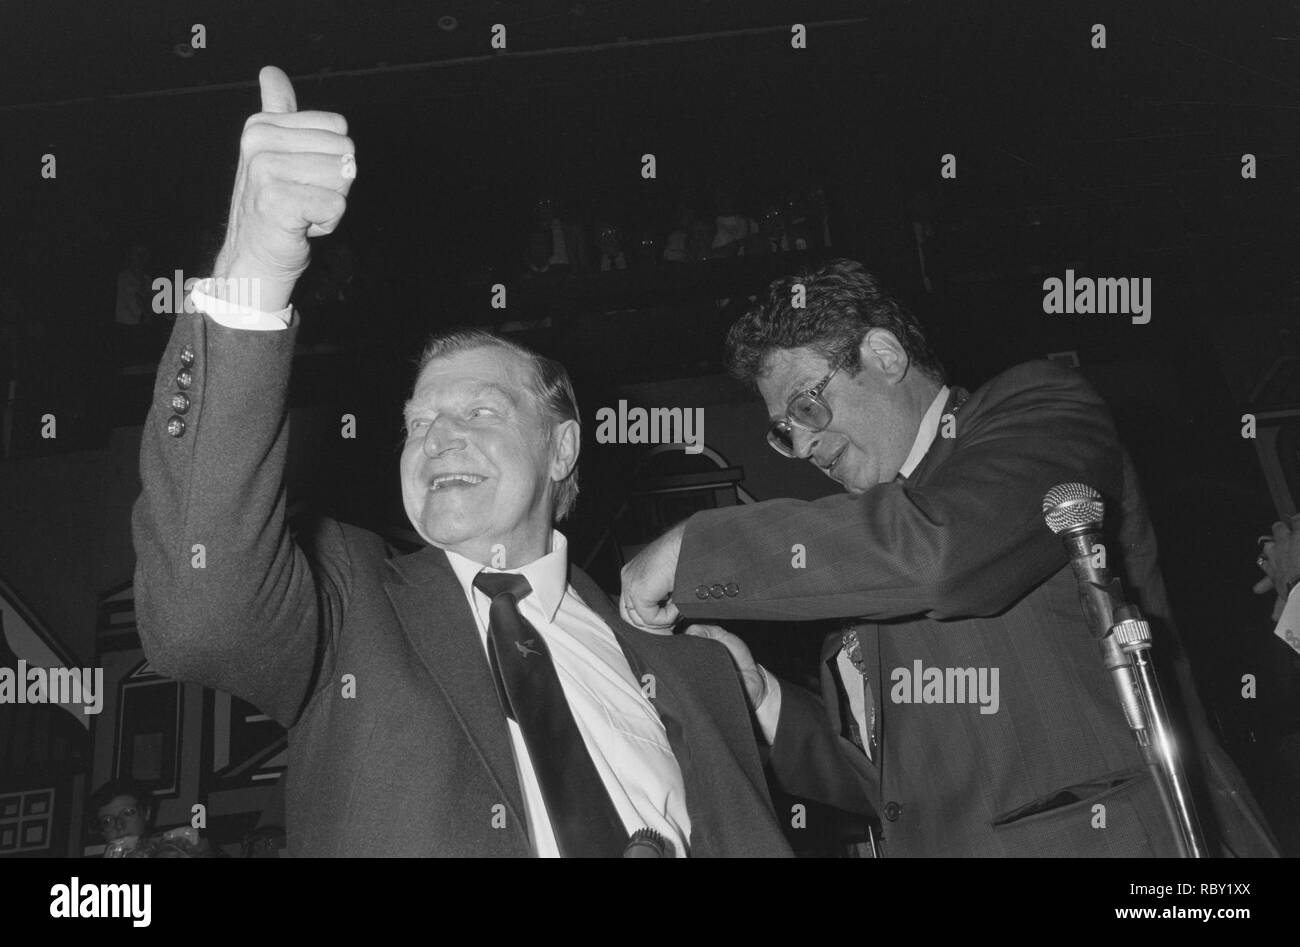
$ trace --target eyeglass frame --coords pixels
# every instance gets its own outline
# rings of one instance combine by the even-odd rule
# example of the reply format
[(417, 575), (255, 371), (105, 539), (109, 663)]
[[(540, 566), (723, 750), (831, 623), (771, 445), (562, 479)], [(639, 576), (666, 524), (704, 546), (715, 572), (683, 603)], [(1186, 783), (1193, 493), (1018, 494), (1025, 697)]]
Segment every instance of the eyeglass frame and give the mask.
[[(843, 366), (838, 366), (830, 372), (814, 387), (793, 393), (787, 402), (786, 412), (783, 417), (771, 423), (767, 434), (767, 443), (781, 455), (790, 459), (797, 459), (797, 453), (789, 453), (777, 443), (777, 433), (781, 425), (786, 425), (788, 430), (795, 427), (813, 432), (825, 430), (833, 420), (833, 410), (822, 394), (834, 376), (840, 371)], [(814, 427), (797, 420), (791, 416), (791, 409), (795, 400), (805, 395), (810, 397), (817, 403), (825, 407), (828, 416), (826, 423), (818, 427)]]

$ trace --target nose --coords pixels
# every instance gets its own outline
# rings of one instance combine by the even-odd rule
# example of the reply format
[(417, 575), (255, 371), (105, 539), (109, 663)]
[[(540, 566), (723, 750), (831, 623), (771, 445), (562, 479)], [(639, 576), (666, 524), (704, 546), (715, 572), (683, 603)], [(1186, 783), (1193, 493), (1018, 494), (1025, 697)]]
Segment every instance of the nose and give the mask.
[(456, 421), (445, 414), (437, 415), (427, 428), (423, 443), (423, 449), (428, 457), (437, 457), (449, 451), (463, 449), (466, 444), (462, 430)]
[(812, 456), (821, 437), (821, 432), (811, 432), (792, 426), (791, 436), (796, 458), (807, 459)]

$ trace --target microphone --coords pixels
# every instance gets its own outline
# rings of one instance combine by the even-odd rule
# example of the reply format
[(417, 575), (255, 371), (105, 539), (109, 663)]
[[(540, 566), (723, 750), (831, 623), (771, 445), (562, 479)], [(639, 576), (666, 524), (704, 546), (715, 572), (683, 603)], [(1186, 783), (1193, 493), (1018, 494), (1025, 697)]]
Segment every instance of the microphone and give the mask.
[(1062, 483), (1054, 487), (1043, 497), (1042, 508), (1047, 527), (1061, 538), (1079, 587), (1080, 603), (1091, 634), (1098, 639), (1105, 638), (1115, 623), (1115, 608), (1122, 603), (1122, 594), (1107, 569), (1102, 529), (1105, 509), (1101, 496), (1094, 488), (1082, 483)]
[(645, 826), (632, 833), (622, 856), (626, 858), (669, 858), (674, 857), (674, 845), (658, 832)]
[(1081, 483), (1062, 483), (1052, 488), (1044, 497), (1042, 507), (1047, 526), (1061, 538), (1078, 584), (1081, 609), (1116, 689), (1123, 715), (1143, 758), (1151, 771), (1181, 855), (1185, 857), (1206, 857), (1205, 840), (1191, 795), (1175, 734), (1150, 657), (1152, 632), (1137, 606), (1126, 602), (1120, 580), (1109, 575), (1102, 536), (1104, 504), (1096, 489)]

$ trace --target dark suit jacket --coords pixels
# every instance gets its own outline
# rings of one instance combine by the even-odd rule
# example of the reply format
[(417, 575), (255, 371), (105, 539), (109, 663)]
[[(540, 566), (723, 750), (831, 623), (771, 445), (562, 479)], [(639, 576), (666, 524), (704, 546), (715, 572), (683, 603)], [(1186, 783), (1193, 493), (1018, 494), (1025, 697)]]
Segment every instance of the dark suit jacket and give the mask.
[[(470, 607), (444, 552), (432, 546), (396, 559), (380, 536), (325, 518), (293, 537), (286, 524), (283, 476), (288, 438), (286, 400), (296, 329), (271, 332), (230, 330), (201, 315), (179, 317), (161, 364), (142, 443), (143, 492), (134, 509), (136, 615), (145, 653), (160, 672), (241, 695), (290, 729), (286, 825), (291, 854), (302, 856), (523, 856), (531, 853), (521, 793), (506, 725)], [(742, 687), (727, 650), (708, 640), (650, 637), (623, 624), (596, 584), (574, 567), (571, 584), (613, 630), (639, 679), (654, 674), (655, 705), (682, 771), (695, 856), (762, 856), (791, 854), (773, 815)], [(194, 356), (182, 436), (165, 432), (183, 351)], [(203, 544), (204, 568), (194, 568), (195, 544)]]
[[(1077, 372), (1041, 360), (1010, 369), (970, 395), (955, 389), (945, 409), (955, 419), (955, 437), (939, 436), (909, 480), (811, 502), (778, 500), (697, 514), (688, 521), (678, 564), (674, 600), (686, 618), (791, 620), (857, 617), (881, 734), (878, 768), (843, 737), (831, 662), (838, 644), (831, 638), (822, 654), (823, 701), (787, 684), (771, 766), (785, 790), (847, 808), (869, 806), (882, 816), (885, 855), (1171, 855), (1177, 851), (1154, 785), (1125, 723), (1111, 682), (1082, 616), (1075, 582), (1060, 542), (1043, 523), (1041, 499), (1056, 484), (1073, 480), (1097, 487), (1107, 502), (1108, 564), (1156, 625), (1156, 665), (1165, 665), (1167, 702), (1177, 703), (1176, 679), (1198, 744), (1188, 760), (1203, 794), (1202, 819), (1235, 854), (1277, 854), (1269, 833), (1236, 769), (1209, 732), (1173, 628), (1156, 558), (1155, 539), (1133, 469), (1102, 401)], [(1001, 707), (989, 715), (973, 704), (894, 702), (895, 669), (913, 670), (918, 659), (924, 668), (998, 668)], [(793, 568), (795, 544), (805, 548), (806, 568)], [(1093, 809), (1104, 804), (1104, 829)]]

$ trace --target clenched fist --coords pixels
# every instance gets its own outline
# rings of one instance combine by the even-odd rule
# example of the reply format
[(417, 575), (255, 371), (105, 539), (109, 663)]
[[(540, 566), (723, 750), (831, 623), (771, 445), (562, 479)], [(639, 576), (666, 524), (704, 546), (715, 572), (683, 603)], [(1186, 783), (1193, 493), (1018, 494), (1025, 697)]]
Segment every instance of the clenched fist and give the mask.
[(258, 292), (258, 307), (271, 312), (286, 307), (295, 283), (307, 267), (311, 255), (307, 238), (331, 233), (341, 221), (356, 168), (354, 144), (347, 134), (347, 122), (340, 114), (316, 111), (298, 112), (293, 88), (285, 72), (271, 65), (260, 70), (261, 111), (248, 119), (241, 137), (239, 161), (224, 244), (214, 267), (218, 295), (225, 295), (221, 281), (253, 280)]

